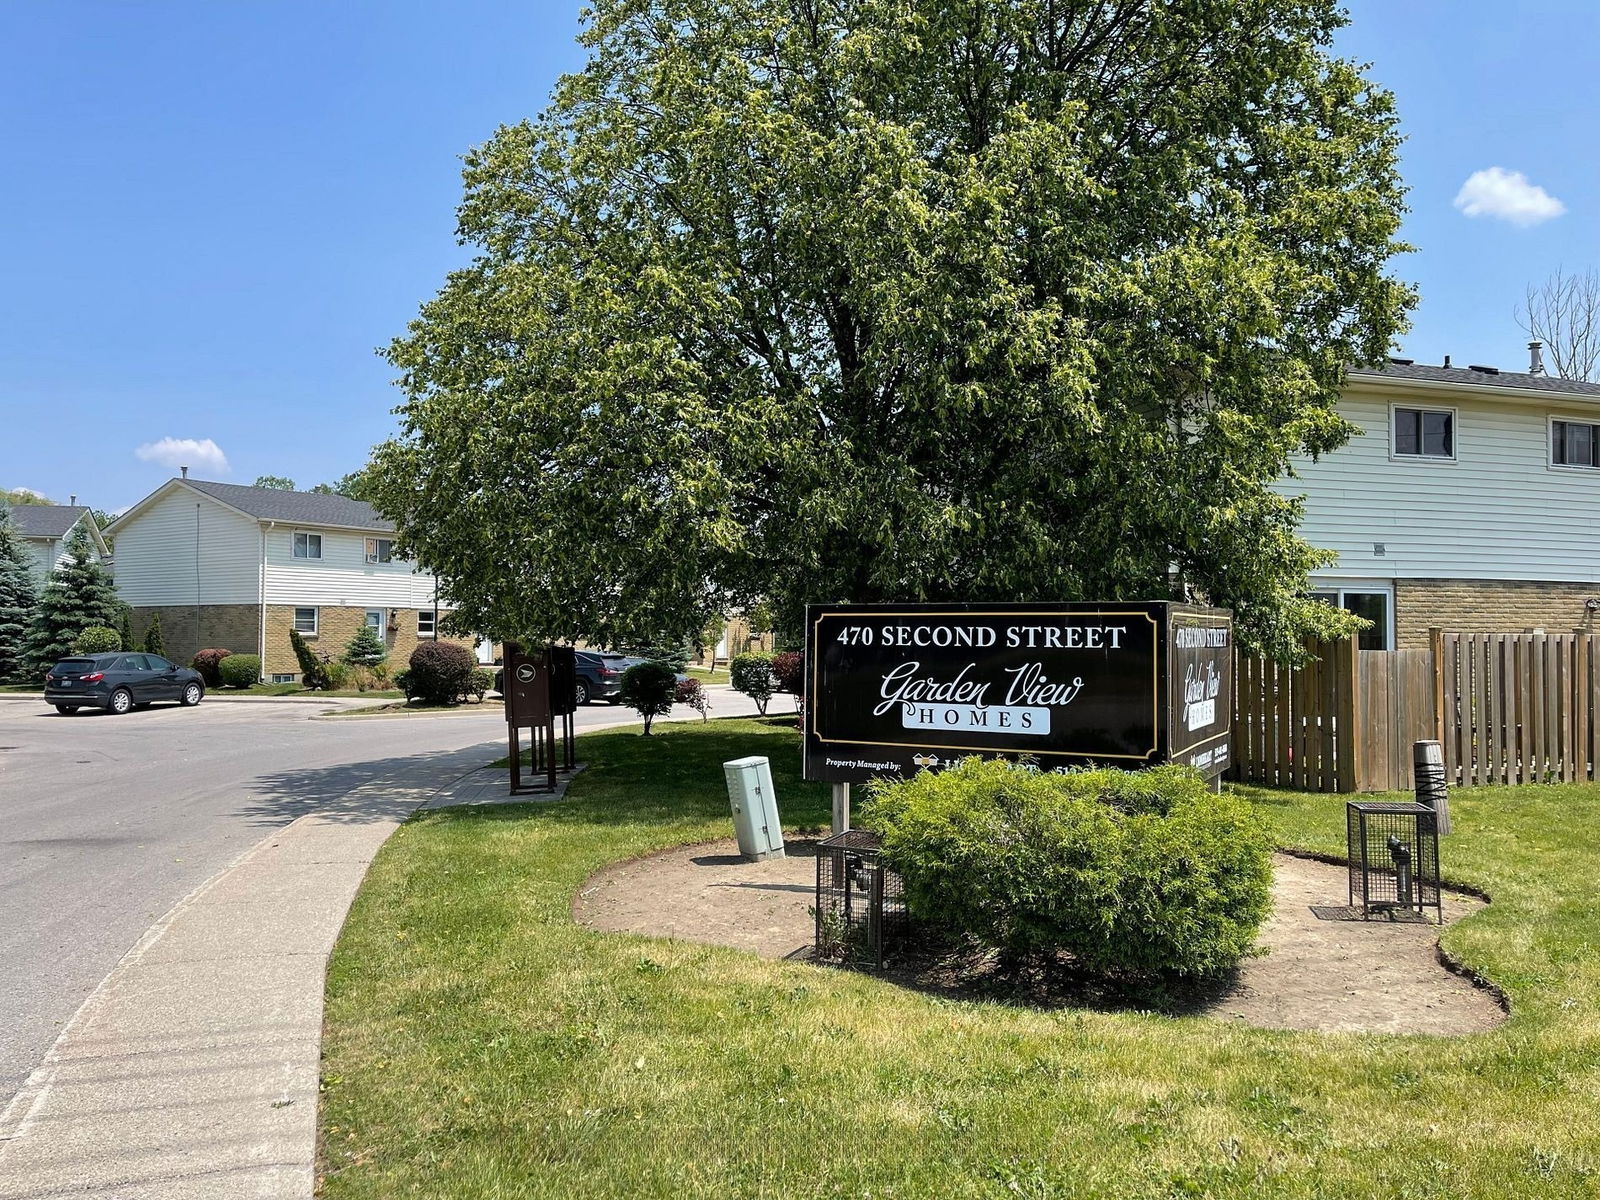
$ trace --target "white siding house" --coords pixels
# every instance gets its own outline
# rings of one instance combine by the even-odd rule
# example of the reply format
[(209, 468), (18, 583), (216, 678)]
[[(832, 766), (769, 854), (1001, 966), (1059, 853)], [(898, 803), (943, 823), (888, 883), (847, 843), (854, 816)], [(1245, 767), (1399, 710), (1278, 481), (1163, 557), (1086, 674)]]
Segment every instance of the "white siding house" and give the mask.
[(298, 631), (317, 652), (336, 658), (363, 624), (379, 629), (396, 661), (407, 659), (419, 641), (434, 639), (439, 619), (436, 578), (392, 554), (393, 526), (364, 502), (340, 496), (223, 484), (184, 478), (170, 480), (125, 513), (112, 525), (118, 550), (118, 591), (133, 610), (136, 627), (160, 618), (165, 644), (180, 662), (207, 646), (262, 655), (264, 678), (286, 682), (298, 678), (300, 668), (291, 648), (290, 631)]
[(93, 560), (110, 565), (110, 555), (98, 524), (88, 506), (70, 505), (18, 505), (8, 509), (11, 524), (31, 558), (35, 579), (42, 586), (53, 572), (67, 557), (67, 544), (74, 531), (81, 528), (89, 535)]
[(1319, 461), (1301, 460), (1279, 490), (1304, 497), (1303, 536), (1314, 545), (1338, 552), (1338, 563), (1313, 577), (1317, 591), (1376, 622), (1363, 644), (1375, 649), (1423, 645), (1430, 625), (1463, 631), (1513, 632), (1536, 627), (1565, 632), (1591, 626), (1595, 613), (1585, 602), (1600, 597), (1600, 385), (1483, 368), (1433, 367), (1395, 359), (1387, 369), (1351, 372), (1339, 411), (1362, 430), (1360, 435)]

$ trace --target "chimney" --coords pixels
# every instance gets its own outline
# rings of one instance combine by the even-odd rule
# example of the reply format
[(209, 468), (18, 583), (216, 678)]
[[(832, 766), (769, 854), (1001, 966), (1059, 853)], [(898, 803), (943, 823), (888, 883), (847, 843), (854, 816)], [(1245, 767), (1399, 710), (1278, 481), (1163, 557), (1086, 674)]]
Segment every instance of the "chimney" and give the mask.
[(1542, 342), (1538, 340), (1528, 342), (1528, 348), (1530, 352), (1530, 362), (1529, 373), (1533, 375), (1541, 375), (1545, 373), (1545, 369), (1542, 359)]
[(77, 502), (77, 496), (73, 494), (69, 496), (69, 507), (75, 507)]
[(188, 479), (188, 466), (181, 466), (180, 469), (182, 479)]
[(1443, 361), (1443, 368), (1447, 369), (1451, 368), (1451, 360), (1449, 355), (1445, 355)]

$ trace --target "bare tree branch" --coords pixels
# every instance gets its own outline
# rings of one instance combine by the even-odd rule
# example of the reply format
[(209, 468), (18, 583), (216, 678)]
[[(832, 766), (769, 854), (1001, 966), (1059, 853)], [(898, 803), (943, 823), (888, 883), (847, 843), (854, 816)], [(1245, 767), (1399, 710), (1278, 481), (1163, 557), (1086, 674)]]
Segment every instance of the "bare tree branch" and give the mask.
[(1565, 379), (1594, 381), (1600, 360), (1600, 273), (1593, 269), (1577, 274), (1568, 274), (1560, 267), (1540, 286), (1527, 286), (1524, 305), (1514, 313), (1518, 324), (1532, 338), (1542, 341), (1555, 373)]

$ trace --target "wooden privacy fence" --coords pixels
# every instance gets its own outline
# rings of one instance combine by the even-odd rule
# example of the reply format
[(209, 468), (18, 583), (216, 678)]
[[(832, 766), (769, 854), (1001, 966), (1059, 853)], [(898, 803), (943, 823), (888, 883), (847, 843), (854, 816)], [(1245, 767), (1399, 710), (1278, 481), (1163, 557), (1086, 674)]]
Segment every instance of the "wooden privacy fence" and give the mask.
[(1600, 757), (1600, 638), (1587, 634), (1496, 634), (1434, 632), (1428, 650), (1362, 651), (1349, 641), (1310, 644), (1311, 661), (1296, 669), (1241, 655), (1236, 668), (1233, 777), (1241, 781), (1327, 792), (1402, 790), (1413, 788), (1412, 742), (1428, 738), (1442, 742), (1447, 778), (1457, 786), (1593, 780)]

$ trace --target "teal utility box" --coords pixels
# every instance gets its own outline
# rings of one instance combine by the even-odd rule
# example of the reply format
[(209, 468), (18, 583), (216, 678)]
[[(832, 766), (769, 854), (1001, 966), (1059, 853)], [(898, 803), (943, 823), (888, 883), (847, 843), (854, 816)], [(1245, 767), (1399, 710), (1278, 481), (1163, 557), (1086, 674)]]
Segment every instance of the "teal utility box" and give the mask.
[(785, 853), (781, 826), (768, 757), (754, 756), (723, 763), (739, 851), (749, 862), (782, 857)]

